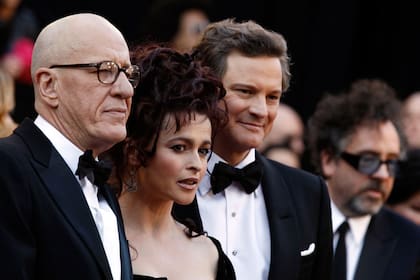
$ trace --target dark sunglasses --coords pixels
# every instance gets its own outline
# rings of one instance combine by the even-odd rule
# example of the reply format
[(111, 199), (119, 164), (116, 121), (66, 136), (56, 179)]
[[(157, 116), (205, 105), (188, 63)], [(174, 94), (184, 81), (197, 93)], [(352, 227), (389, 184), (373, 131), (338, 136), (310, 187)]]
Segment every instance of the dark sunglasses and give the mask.
[(340, 157), (355, 169), (362, 173), (366, 175), (371, 175), (378, 171), (378, 170), (382, 164), (386, 165), (390, 177), (394, 177), (397, 175), (399, 164), (399, 160), (395, 159), (382, 160), (378, 157), (374, 155), (368, 154), (356, 155), (345, 152), (340, 153)]

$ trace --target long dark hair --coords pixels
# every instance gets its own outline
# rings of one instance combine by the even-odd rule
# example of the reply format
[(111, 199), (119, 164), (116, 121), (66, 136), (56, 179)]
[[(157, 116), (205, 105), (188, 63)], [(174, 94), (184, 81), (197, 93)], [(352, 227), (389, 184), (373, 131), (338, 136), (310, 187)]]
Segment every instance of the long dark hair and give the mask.
[[(128, 162), (128, 155), (136, 155), (141, 166), (146, 166), (156, 151), (156, 145), (165, 117), (169, 114), (175, 118), (176, 132), (184, 125), (189, 123), (196, 113), (206, 115), (210, 120), (212, 127), (212, 139), (222, 125), (227, 122), (227, 110), (222, 99), (226, 93), (221, 82), (217, 77), (210, 73), (208, 68), (193, 60), (189, 54), (180, 54), (176, 50), (155, 45), (143, 45), (136, 48), (132, 54), (132, 60), (141, 70), (141, 79), (133, 97), (131, 111), (127, 124), (127, 139), (116, 145), (104, 155), (113, 162), (114, 170), (111, 183), (116, 189), (117, 194), (121, 193), (123, 186), (124, 179), (130, 166)], [(189, 230), (192, 226), (186, 221)]]

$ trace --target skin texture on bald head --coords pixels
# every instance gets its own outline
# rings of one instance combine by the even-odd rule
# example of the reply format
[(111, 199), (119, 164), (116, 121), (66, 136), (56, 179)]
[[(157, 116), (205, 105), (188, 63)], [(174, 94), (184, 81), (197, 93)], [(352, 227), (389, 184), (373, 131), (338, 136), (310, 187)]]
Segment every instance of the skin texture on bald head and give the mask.
[(41, 67), (48, 67), (54, 64), (64, 63), (73, 58), (75, 52), (84, 52), (84, 50), (89, 50), (92, 44), (97, 45), (101, 43), (91, 38), (93, 34), (102, 34), (112, 33), (119, 34), (119, 40), (125, 41), (120, 31), (107, 20), (100, 16), (93, 14), (85, 13), (72, 15), (59, 19), (46, 26), (40, 33), (35, 43), (33, 51), (31, 70), (32, 78), (34, 78), (34, 74), (37, 69)]
[(73, 65), (88, 64), (97, 65), (105, 61), (111, 61), (123, 69), (131, 65), (128, 46), (121, 32), (106, 19), (98, 15), (85, 13), (68, 16), (51, 23), (42, 30), (35, 43), (31, 71), (35, 94), (35, 108), (38, 113), (73, 143), (82, 150), (91, 149), (97, 154), (107, 149), (114, 144), (124, 139), (126, 134), (125, 125), (130, 110), (133, 88), (126, 75), (122, 71), (118, 72), (114, 82), (106, 84), (99, 80), (96, 66), (82, 67)]

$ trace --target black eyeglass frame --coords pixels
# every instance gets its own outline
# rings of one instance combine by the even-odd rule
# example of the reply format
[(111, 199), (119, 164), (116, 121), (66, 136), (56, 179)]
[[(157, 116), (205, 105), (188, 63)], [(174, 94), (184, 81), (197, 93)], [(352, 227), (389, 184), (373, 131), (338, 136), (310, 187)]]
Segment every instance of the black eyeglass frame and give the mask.
[[(116, 63), (112, 61), (100, 61), (102, 62), (95, 63), (73, 64), (56, 64), (49, 67), (50, 69), (57, 68), (89, 68), (93, 67), (96, 68), (97, 72), (97, 77), (99, 81), (100, 82), (104, 84), (113, 84), (118, 79), (120, 72), (124, 72), (124, 73), (129, 81), (133, 87), (134, 89), (138, 86), (140, 79), (141, 75), (138, 66), (134, 65), (132, 65), (128, 67), (121, 67)], [(118, 70), (115, 75), (112, 81), (113, 82), (104, 82), (100, 77), (100, 68), (103, 63), (110, 63), (114, 64), (117, 68)], [(137, 78), (132, 79), (132, 73), (138, 73)], [(132, 69), (131, 73), (127, 72), (130, 68)]]
[[(389, 176), (396, 177), (399, 168), (400, 160), (396, 159), (381, 160), (380, 158), (376, 156), (363, 154), (359, 155), (352, 154), (347, 152), (340, 152), (340, 158), (341, 158), (356, 170), (361, 173), (370, 176), (377, 172), (382, 164), (386, 165)], [(364, 168), (361, 165), (361, 161), (367, 157), (371, 157), (369, 158), (376, 160), (368, 166)]]

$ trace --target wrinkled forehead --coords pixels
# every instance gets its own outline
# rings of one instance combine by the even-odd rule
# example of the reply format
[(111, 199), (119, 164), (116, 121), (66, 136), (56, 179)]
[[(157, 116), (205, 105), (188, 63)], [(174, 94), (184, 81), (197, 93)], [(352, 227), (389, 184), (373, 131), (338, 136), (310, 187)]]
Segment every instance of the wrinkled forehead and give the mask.
[(111, 36), (101, 36), (101, 34), (96, 34), (90, 37), (86, 37), (86, 40), (82, 40), (74, 45), (74, 49), (76, 49), (79, 51), (72, 51), (72, 48), (66, 50), (67, 57), (75, 59), (80, 63), (101, 62), (99, 61), (110, 60), (115, 62), (121, 66), (125, 66), (130, 65), (129, 51), (125, 41), (121, 40)]
[(86, 14), (64, 18), (48, 26), (40, 36), (38, 41), (39, 49), (42, 56), (54, 63), (79, 63), (98, 62), (101, 60), (113, 60), (121, 64), (129, 64), (129, 52), (127, 44), (121, 32), (109, 22), (105, 19), (99, 16)]
[[(81, 63), (86, 62), (98, 62), (102, 60), (112, 60), (120, 64), (125, 64), (129, 63), (129, 52), (127, 44), (120, 32), (106, 25), (99, 28), (83, 28), (74, 30), (75, 33), (69, 35), (62, 41), (67, 44), (62, 46), (64, 53), (63, 55), (72, 58), (76, 57)], [(91, 61), (82, 61), (85, 59), (89, 59)]]

